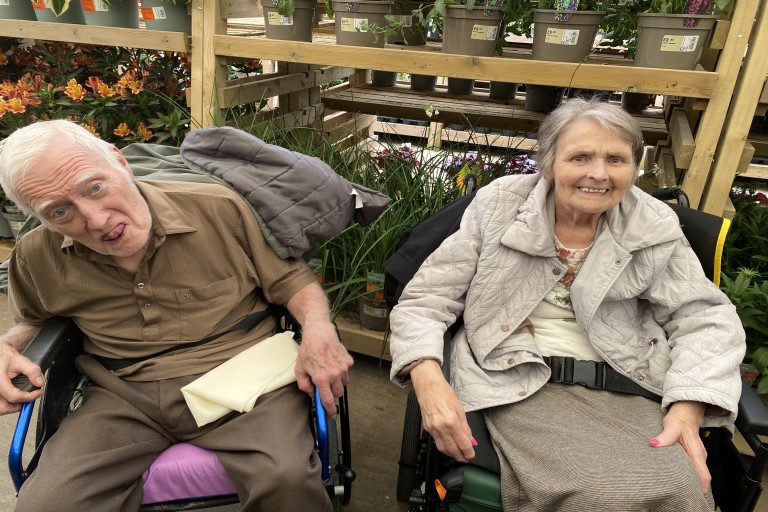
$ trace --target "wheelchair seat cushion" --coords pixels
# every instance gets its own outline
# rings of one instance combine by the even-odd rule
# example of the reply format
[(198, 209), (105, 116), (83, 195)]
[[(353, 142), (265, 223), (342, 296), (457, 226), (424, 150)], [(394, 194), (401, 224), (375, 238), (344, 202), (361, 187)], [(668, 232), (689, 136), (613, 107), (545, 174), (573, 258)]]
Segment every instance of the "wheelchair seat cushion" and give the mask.
[(144, 494), (142, 504), (155, 503), (197, 497), (216, 496), (236, 494), (236, 490), (215, 453), (209, 450), (197, 447), (188, 443), (180, 443), (171, 446), (162, 452), (150, 467), (145, 472), (142, 477)]

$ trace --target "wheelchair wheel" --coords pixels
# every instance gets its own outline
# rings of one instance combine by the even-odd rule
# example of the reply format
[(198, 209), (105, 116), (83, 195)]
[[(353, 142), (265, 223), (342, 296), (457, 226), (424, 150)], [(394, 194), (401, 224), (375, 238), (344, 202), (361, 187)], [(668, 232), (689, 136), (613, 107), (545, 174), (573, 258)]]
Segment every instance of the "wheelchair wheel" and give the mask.
[(421, 435), (421, 418), (420, 409), (414, 392), (410, 391), (408, 395), (401, 446), (397, 484), (397, 491), (396, 496), (398, 501), (408, 503), (412, 493), (418, 484), (418, 469), (419, 447)]

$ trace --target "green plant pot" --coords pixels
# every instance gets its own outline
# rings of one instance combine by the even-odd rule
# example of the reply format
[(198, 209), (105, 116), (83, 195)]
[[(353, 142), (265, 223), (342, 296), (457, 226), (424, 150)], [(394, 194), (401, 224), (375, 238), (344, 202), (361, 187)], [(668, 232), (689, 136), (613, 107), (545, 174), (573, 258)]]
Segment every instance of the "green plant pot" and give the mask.
[(393, 1), (359, 0), (355, 2), (332, 1), (334, 15), (336, 40), (336, 44), (371, 47), (382, 47), (386, 44), (384, 34), (375, 34), (367, 28), (374, 25), (384, 29), (389, 25), (385, 16), (391, 12), (393, 5)]
[(494, 54), (496, 43), (500, 33), (501, 17), (501, 12), (499, 8), (493, 7), (476, 8), (468, 11), (464, 5), (446, 5), (444, 16), (443, 37), (442, 51), (445, 53), (475, 56), (490, 56)]
[(266, 37), (270, 39), (299, 41), (306, 42), (312, 41), (316, 4), (315, 0), (295, 0), (295, 9), (292, 15), (288, 16), (281, 16), (278, 12), (279, 0), (264, 0), (263, 5), (263, 12), (265, 23), (265, 29)]
[(8, 0), (8, 4), (0, 4), (0, 19), (15, 19), (20, 20), (37, 21), (32, 3), (28, 0)]
[(536, 60), (567, 62), (582, 62), (589, 54), (593, 46), (598, 26), (605, 15), (603, 11), (578, 11), (534, 9), (534, 32), (532, 50), (532, 57)]
[(191, 33), (191, 15), (189, 9), (189, 4), (174, 4), (168, 1), (162, 0), (142, 0), (140, 10), (147, 29), (152, 30)]
[[(638, 28), (637, 43), (634, 61), (635, 66), (658, 68), (693, 70), (697, 65), (703, 49), (714, 27), (718, 16), (700, 15), (641, 13), (638, 17)], [(686, 19), (693, 19), (697, 20), (696, 26), (692, 27), (685, 26)]]
[(71, 0), (70, 4), (68, 9), (58, 17), (48, 8), (44, 4), (42, 0), (33, 4), (35, 14), (37, 21), (46, 22), (77, 24), (85, 24), (85, 19), (80, 0)]
[(135, 0), (110, 0), (109, 5), (102, 0), (81, 0), (86, 25), (128, 28), (139, 28), (139, 17), (138, 2)]

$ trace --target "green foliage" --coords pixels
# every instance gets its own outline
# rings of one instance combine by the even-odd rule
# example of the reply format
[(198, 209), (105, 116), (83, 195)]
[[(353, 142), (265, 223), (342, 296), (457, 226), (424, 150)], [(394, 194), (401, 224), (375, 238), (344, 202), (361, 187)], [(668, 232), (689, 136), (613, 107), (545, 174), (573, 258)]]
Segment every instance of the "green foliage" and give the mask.
[(730, 195), (736, 211), (723, 251), (721, 288), (734, 304), (746, 332), (747, 346), (746, 363), (750, 363), (756, 367), (759, 373), (758, 384), (758, 393), (768, 393), (768, 329), (765, 322), (768, 317), (768, 238), (768, 198), (748, 186), (736, 185)]

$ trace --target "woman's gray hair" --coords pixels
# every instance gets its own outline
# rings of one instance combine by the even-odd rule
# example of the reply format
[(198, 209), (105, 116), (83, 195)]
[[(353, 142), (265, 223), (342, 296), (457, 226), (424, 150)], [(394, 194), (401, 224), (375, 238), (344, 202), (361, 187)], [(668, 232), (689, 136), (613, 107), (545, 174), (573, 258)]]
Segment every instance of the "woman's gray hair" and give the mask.
[[(0, 183), (7, 197), (25, 212), (30, 213), (30, 205), (23, 204), (18, 195), (18, 187), (21, 183), (25, 174), (33, 167), (41, 156), (48, 151), (57, 151), (74, 146), (82, 148), (104, 157), (106, 165), (113, 165), (130, 176), (130, 172), (121, 165), (118, 153), (112, 150), (111, 144), (95, 136), (85, 128), (73, 122), (65, 120), (50, 120), (37, 122), (17, 130), (0, 142)], [(66, 144), (65, 148), (52, 145), (54, 141)]]
[(566, 101), (546, 117), (539, 127), (538, 138), (538, 149), (535, 156), (536, 163), (541, 173), (548, 178), (552, 178), (551, 172), (555, 161), (556, 148), (559, 137), (568, 125), (577, 119), (590, 118), (597, 122), (604, 130), (617, 135), (627, 141), (631, 145), (636, 178), (639, 170), (638, 166), (643, 154), (644, 148), (642, 133), (636, 119), (619, 106), (595, 99), (587, 100), (575, 98)]

